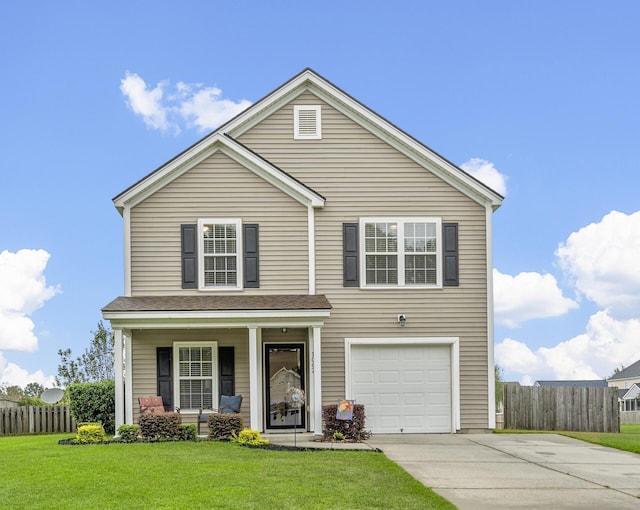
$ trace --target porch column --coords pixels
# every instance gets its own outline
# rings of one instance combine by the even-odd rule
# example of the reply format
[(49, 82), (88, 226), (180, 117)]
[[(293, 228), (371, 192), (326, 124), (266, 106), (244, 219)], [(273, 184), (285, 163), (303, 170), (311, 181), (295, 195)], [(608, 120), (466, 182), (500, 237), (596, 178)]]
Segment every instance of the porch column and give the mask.
[(113, 329), (114, 337), (115, 388), (115, 424), (116, 430), (122, 425), (124, 424), (124, 390), (123, 367), (123, 340), (122, 329)]
[(314, 326), (312, 329), (312, 369), (313, 385), (312, 406), (311, 413), (313, 421), (312, 426), (315, 435), (322, 435), (322, 398), (321, 375), (321, 327)]
[(124, 333), (124, 362), (125, 392), (125, 418), (127, 424), (133, 424), (133, 399), (132, 376), (132, 334), (130, 330), (126, 330)]
[(259, 373), (258, 350), (258, 331), (256, 326), (249, 326), (249, 376), (250, 410), (250, 428), (256, 430), (262, 430), (260, 426), (260, 413), (259, 409), (260, 395), (259, 388), (260, 380)]

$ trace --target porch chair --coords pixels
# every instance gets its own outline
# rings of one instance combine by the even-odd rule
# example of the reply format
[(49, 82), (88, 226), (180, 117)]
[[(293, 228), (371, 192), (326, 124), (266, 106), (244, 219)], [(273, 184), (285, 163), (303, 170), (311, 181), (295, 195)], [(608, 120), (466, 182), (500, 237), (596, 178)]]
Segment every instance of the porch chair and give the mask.
[(240, 395), (229, 396), (225, 395), (221, 395), (218, 410), (207, 410), (200, 408), (198, 416), (198, 435), (201, 435), (201, 425), (203, 424), (207, 425), (209, 415), (214, 414), (224, 414), (239, 413), (243, 397)]
[(139, 397), (139, 410), (141, 415), (147, 414), (160, 415), (165, 414), (164, 404), (161, 396), (152, 396), (150, 397)]

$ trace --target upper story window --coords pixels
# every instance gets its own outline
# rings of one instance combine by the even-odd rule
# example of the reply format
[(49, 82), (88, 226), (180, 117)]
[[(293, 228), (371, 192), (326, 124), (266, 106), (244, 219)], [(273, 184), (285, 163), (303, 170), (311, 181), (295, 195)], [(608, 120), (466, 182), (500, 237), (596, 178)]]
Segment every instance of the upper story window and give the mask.
[(318, 105), (294, 105), (294, 139), (321, 139), (321, 107)]
[(440, 287), (442, 283), (442, 260), (441, 236), (442, 228), (440, 218), (364, 218), (360, 220), (360, 238), (361, 255), (364, 262), (361, 266), (361, 282), (364, 287)]
[(237, 219), (200, 219), (198, 223), (199, 241), (199, 288), (204, 289), (214, 288), (219, 289), (241, 289), (242, 275), (242, 266), (241, 262), (242, 248), (241, 221)]

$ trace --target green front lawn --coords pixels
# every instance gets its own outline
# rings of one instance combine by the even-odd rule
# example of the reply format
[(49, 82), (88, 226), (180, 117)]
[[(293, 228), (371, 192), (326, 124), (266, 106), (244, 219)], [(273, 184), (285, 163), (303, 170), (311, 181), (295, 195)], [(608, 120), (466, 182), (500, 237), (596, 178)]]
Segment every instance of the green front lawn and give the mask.
[(274, 451), (248, 448), (233, 444), (212, 442), (178, 442), (68, 446), (57, 445), (57, 440), (67, 436), (45, 435), (39, 436), (0, 437), (0, 456), (3, 460), (0, 472), (0, 506), (8, 508), (49, 509), (132, 509), (137, 508), (174, 509), (222, 508), (226, 509), (313, 508), (353, 508), (451, 509), (455, 507), (415, 480), (401, 468), (380, 453), (364, 451)]

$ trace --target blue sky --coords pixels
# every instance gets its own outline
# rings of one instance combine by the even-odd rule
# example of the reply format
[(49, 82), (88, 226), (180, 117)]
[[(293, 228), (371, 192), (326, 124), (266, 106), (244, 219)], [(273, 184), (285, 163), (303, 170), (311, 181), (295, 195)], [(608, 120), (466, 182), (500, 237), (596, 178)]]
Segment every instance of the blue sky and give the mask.
[(640, 4), (633, 1), (599, 2), (428, 1), (308, 2), (162, 2), (149, 2), (3, 2), (0, 6), (0, 146), (2, 150), (0, 196), (0, 384), (50, 383), (58, 364), (57, 350), (70, 347), (77, 356), (88, 346), (104, 305), (123, 292), (122, 222), (110, 199), (202, 137), (228, 116), (265, 95), (308, 66), (437, 152), (506, 193), (504, 204), (494, 215), (494, 268), (496, 319), (496, 358), (508, 380), (606, 378), (614, 368), (640, 360), (640, 178), (638, 154), (640, 131)]

